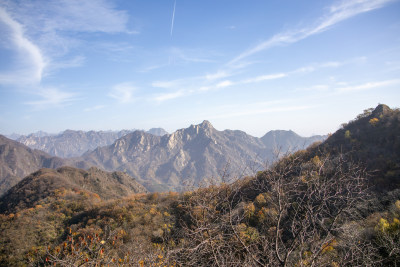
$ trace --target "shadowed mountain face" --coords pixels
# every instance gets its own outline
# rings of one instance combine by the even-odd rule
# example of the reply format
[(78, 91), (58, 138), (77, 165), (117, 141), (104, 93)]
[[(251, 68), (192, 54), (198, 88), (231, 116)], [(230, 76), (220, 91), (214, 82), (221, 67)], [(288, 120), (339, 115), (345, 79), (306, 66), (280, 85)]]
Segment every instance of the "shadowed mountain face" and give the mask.
[[(284, 152), (304, 148), (310, 143), (311, 139), (301, 137), (289, 131), (290, 140), (284, 142), (286, 130), (275, 134), (271, 132), (262, 138), (253, 137), (241, 131), (234, 131), (230, 130), (220, 131), (216, 130), (207, 120), (203, 122), (161, 137), (138, 131), (127, 135), (119, 139), (112, 145), (98, 148), (83, 155), (79, 167), (97, 166), (106, 170), (121, 170), (127, 172), (152, 191), (181, 190), (186, 185), (196, 185), (204, 179), (209, 178), (215, 178), (217, 182), (221, 182), (221, 173), (226, 172), (236, 175), (249, 175), (265, 167), (265, 162), (270, 162), (277, 158), (276, 149), (282, 147)], [(324, 137), (314, 138), (321, 141)]]
[(42, 151), (31, 149), (24, 145), (0, 135), (0, 195), (17, 183), (25, 176), (41, 168), (54, 168), (59, 167), (65, 164), (65, 160), (55, 157), (53, 157)]
[(386, 105), (380, 104), (374, 109), (367, 109), (354, 120), (346, 124), (331, 136), (323, 143), (313, 149), (314, 153), (324, 152), (332, 154), (343, 153), (349, 154), (354, 160), (362, 162), (371, 173), (371, 185), (377, 190), (386, 190), (400, 188), (400, 109), (391, 109)]
[(120, 198), (137, 193), (147, 193), (146, 189), (127, 174), (120, 172), (105, 172), (93, 167), (87, 171), (70, 167), (61, 167), (56, 170), (52, 169), (41, 169), (33, 173), (25, 178), (9, 190), (0, 200), (0, 213), (9, 212), (14, 212), (18, 209), (23, 209), (33, 207), (39, 200), (43, 200), (47, 197), (62, 193), (63, 190), (85, 191), (96, 194), (102, 199), (111, 199)]
[[(109, 131), (87, 131), (89, 132), (81, 131), (67, 130), (57, 135), (51, 135), (41, 132), (24, 136), (20, 136), (17, 141), (31, 148), (45, 151), (51, 155), (65, 158), (76, 157), (80, 156), (87, 151), (96, 149), (97, 147), (110, 145), (118, 139), (129, 133), (133, 132), (135, 130)], [(167, 133), (163, 128), (154, 128), (147, 131), (152, 134), (161, 136)]]

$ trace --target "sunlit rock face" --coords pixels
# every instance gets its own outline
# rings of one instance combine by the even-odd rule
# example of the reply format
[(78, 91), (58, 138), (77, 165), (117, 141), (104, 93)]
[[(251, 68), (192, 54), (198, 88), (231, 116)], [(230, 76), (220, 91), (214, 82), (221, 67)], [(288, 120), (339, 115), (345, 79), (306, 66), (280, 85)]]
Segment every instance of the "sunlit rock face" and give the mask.
[(225, 130), (221, 131), (216, 130), (209, 121), (204, 121), (200, 124), (192, 125), (187, 128), (178, 130), (173, 133), (160, 136), (155, 136), (142, 131), (133, 132), (119, 139), (113, 145), (98, 148), (91, 152), (85, 153), (80, 160), (91, 166), (97, 166), (106, 170), (118, 170), (125, 171), (131, 175), (150, 190), (164, 191), (169, 190), (181, 190), (188, 186), (196, 186), (205, 179), (212, 180), (217, 183), (221, 181), (223, 173), (228, 173), (232, 176), (252, 175), (255, 171), (265, 168), (265, 163), (277, 159), (276, 147), (285, 147), (286, 152), (304, 148), (314, 141), (320, 140), (325, 137), (318, 137), (310, 139), (301, 137), (293, 132), (283, 131), (278, 134), (268, 134), (262, 138), (257, 138), (240, 131)]

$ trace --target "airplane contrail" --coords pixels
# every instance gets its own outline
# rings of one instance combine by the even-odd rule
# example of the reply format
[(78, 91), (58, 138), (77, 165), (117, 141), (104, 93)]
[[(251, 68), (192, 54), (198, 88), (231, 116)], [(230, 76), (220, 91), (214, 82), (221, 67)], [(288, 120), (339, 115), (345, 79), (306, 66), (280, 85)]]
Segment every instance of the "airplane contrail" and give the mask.
[(175, 11), (176, 5), (176, 0), (175, 0), (174, 5), (173, 13), (172, 17), (171, 28), (170, 35), (172, 36), (174, 24)]

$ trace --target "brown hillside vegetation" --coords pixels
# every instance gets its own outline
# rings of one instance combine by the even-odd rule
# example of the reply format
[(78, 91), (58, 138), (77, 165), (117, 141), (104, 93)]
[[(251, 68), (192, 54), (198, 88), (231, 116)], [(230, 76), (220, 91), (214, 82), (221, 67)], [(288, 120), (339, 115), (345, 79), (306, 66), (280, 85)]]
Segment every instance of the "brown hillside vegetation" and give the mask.
[(20, 143), (9, 139), (1, 135), (0, 136), (0, 196), (26, 176), (35, 171), (41, 168), (55, 168), (60, 167), (65, 164), (63, 159), (51, 156), (44, 152), (37, 150), (31, 149)]
[[(118, 199), (102, 200), (97, 194), (81, 189), (67, 188), (62, 190), (56, 189), (52, 195), (43, 195), (31, 208), (22, 208), (14, 213), (3, 213), (0, 217), (1, 232), (0, 265), (5, 266), (49, 265), (64, 266), (262, 266), (397, 266), (400, 262), (400, 189), (394, 190), (384, 186), (378, 192), (370, 190), (368, 182), (372, 180), (379, 187), (379, 181), (390, 178), (387, 173), (395, 170), (399, 163), (396, 152), (385, 143), (393, 140), (391, 136), (399, 136), (397, 110), (386, 109), (385, 113), (379, 113), (379, 121), (367, 117), (375, 114), (363, 115), (331, 136), (326, 142), (284, 157), (265, 171), (230, 184), (215, 185), (189, 192), (175, 193), (136, 194)], [(380, 163), (381, 155), (392, 160), (394, 164), (374, 165), (374, 156)], [(354, 142), (348, 141), (348, 130), (353, 132)], [(363, 156), (364, 150), (371, 151), (367, 162)], [(373, 153), (375, 147), (383, 147), (382, 151)], [(375, 170), (380, 166), (385, 166), (385, 170)], [(357, 126), (364, 127), (362, 131), (357, 131)], [(386, 122), (381, 127), (378, 122)], [(226, 176), (220, 180), (228, 180)]]
[(59, 190), (87, 191), (93, 194), (97, 194), (102, 199), (113, 199), (128, 196), (137, 193), (147, 193), (146, 189), (127, 174), (120, 172), (115, 172), (111, 173), (103, 171), (93, 167), (86, 171), (70, 167), (63, 167), (56, 169), (42, 169), (30, 175), (8, 191), (0, 200), (0, 213), (15, 212), (22, 209), (30, 208), (36, 205), (38, 201), (43, 200), (50, 196), (54, 196)]

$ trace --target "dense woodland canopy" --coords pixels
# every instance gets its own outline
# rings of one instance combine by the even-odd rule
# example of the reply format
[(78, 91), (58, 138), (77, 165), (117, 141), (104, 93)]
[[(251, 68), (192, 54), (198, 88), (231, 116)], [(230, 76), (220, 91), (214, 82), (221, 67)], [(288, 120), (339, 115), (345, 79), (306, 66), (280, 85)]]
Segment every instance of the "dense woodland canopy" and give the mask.
[[(139, 193), (117, 197), (112, 193), (94, 192), (91, 180), (84, 186), (70, 176), (69, 182), (39, 183), (42, 187), (29, 186), (31, 181), (48, 178), (52, 172), (38, 172), (26, 178), (16, 186), (22, 190), (11, 189), (23, 196), (36, 194), (39, 189), (46, 192), (38, 197), (20, 200), (11, 191), (1, 199), (0, 232), (0, 266), (104, 266), (256, 266), (397, 266), (400, 261), (400, 111), (380, 104), (376, 109), (367, 110), (328, 138), (325, 142), (313, 145), (307, 149), (283, 157), (270, 167), (254, 176), (240, 179), (228, 175), (220, 178), (224, 183), (181, 193)], [(68, 169), (68, 175), (81, 172)], [(59, 170), (56, 175), (64, 175)]]

